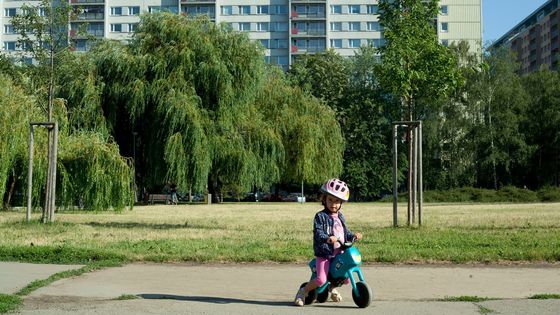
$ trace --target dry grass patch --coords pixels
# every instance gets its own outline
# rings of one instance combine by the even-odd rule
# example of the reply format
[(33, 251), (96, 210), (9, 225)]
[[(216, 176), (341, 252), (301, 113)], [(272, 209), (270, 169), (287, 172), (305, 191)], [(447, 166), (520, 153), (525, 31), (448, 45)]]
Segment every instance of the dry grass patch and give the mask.
[[(123, 257), (128, 260), (171, 261), (261, 261), (302, 262), (312, 256), (312, 222), (314, 214), (322, 207), (315, 203), (238, 203), (215, 205), (143, 206), (119, 213), (62, 212), (57, 214), (55, 224), (47, 225), (23, 223), (24, 212), (0, 212), (0, 259), (24, 259), (26, 251), (33, 252), (37, 248), (57, 250), (85, 259), (90, 255)], [(560, 261), (560, 204), (429, 204), (424, 207), (424, 226), (420, 228), (392, 228), (392, 205), (384, 203), (349, 203), (344, 205), (343, 211), (352, 230), (364, 233), (366, 239), (359, 245), (366, 261), (399, 262), (418, 262), (449, 261), (458, 262), (535, 261)], [(400, 206), (400, 225), (405, 225), (405, 204)], [(88, 251), (86, 257), (79, 253)]]

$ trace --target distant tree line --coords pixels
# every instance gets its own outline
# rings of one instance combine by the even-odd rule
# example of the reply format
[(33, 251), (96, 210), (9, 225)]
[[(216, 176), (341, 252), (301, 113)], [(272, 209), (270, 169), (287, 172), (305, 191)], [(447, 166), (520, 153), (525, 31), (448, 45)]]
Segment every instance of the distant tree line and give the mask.
[[(510, 185), (534, 189), (560, 185), (560, 85), (558, 73), (544, 70), (525, 76), (517, 75), (518, 66), (508, 50), (485, 52), (482, 57), (470, 54), (465, 42), (446, 49), (432, 36), (419, 37), (410, 34), (427, 33), (438, 1), (401, 0), (379, 2), (387, 39), (385, 48), (363, 47), (353, 57), (345, 59), (333, 51), (298, 58), (287, 74), (275, 67), (264, 65), (263, 48), (243, 34), (201, 18), (197, 19), (166, 13), (145, 15), (129, 44), (105, 40), (86, 53), (73, 54), (71, 46), (56, 54), (54, 62), (53, 114), (61, 129), (57, 192), (59, 206), (70, 207), (79, 204), (88, 209), (121, 209), (133, 202), (133, 192), (145, 188), (152, 191), (171, 181), (182, 191), (240, 194), (257, 190), (268, 190), (272, 184), (318, 184), (330, 177), (338, 176), (348, 181), (356, 200), (377, 199), (391, 190), (391, 123), (396, 120), (419, 119), (424, 122), (424, 189), (445, 190), (459, 187), (498, 188)], [(17, 194), (25, 194), (28, 153), (26, 145), (30, 121), (45, 120), (48, 97), (44, 64), (18, 64), (8, 57), (0, 57), (0, 193), (5, 207), (9, 207)], [(38, 207), (44, 188), (46, 139), (37, 137), (34, 196)], [(407, 176), (406, 136), (403, 132), (398, 166), (399, 180), (403, 189)]]

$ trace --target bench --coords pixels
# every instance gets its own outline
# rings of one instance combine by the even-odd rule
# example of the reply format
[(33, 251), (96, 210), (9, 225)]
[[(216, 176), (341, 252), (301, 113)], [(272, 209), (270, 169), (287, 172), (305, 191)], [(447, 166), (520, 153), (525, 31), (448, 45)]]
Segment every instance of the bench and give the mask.
[(163, 202), (166, 204), (172, 203), (171, 202), (171, 196), (167, 194), (149, 194), (148, 201), (150, 204), (154, 204), (156, 202)]

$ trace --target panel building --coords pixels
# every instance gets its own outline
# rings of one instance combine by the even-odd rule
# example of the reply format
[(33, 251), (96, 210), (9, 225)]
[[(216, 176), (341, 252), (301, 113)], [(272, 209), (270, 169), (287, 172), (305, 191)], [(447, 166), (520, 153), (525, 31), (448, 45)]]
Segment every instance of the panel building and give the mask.
[[(383, 31), (379, 21), (378, 0), (70, 0), (70, 4), (81, 7), (82, 12), (70, 26), (70, 35), (75, 35), (81, 23), (87, 23), (87, 32), (95, 37), (122, 40), (128, 40), (138, 24), (141, 13), (167, 11), (179, 14), (194, 15), (205, 14), (216, 23), (226, 23), (236, 31), (247, 32), (250, 38), (261, 43), (265, 48), (265, 57), (267, 62), (279, 65), (286, 69), (300, 55), (321, 52), (331, 48), (343, 56), (352, 56), (361, 45), (372, 45), (376, 47), (384, 44)], [(482, 37), (481, 0), (441, 0), (440, 5), (440, 13), (437, 18), (437, 30), (440, 41), (445, 45), (462, 40), (468, 41), (473, 52), (481, 52)], [(16, 14), (23, 3), (37, 4), (41, 1), (0, 0), (2, 32), (0, 39), (0, 47), (5, 51), (16, 51), (17, 35), (13, 34), (13, 28), (10, 23), (11, 16)], [(89, 49), (87, 39), (77, 39), (76, 49), (83, 51)]]
[(518, 60), (521, 64), (521, 73), (529, 73), (537, 70), (542, 66), (552, 70), (558, 70), (559, 46), (560, 43), (559, 30), (560, 15), (558, 6), (560, 0), (549, 0), (504, 35), (494, 43), (492, 44), (491, 49), (496, 49), (502, 47), (506, 47), (512, 50), (516, 55)]

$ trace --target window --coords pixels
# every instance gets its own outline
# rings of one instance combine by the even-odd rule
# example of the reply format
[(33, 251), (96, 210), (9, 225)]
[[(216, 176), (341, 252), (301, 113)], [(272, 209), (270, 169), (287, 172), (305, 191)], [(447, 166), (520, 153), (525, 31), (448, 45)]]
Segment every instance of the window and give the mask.
[(44, 8), (40, 8), (39, 11), (39, 15), (43, 17), (46, 16), (46, 9)]
[(257, 31), (259, 31), (268, 32), (269, 30), (269, 23), (267, 22), (258, 22), (257, 25)]
[(111, 15), (118, 16), (122, 15), (122, 7), (111, 7)]
[(286, 56), (277, 56), (277, 64), (280, 65), (288, 65), (288, 57)]
[(377, 22), (367, 22), (367, 30), (370, 31), (380, 31), (380, 24)]
[(232, 15), (232, 6), (221, 6), (221, 14), (227, 16)]
[(347, 47), (352, 48), (359, 48), (361, 44), (361, 40), (359, 39), (349, 39), (348, 42), (349, 42), (349, 46)]
[(8, 42), (4, 42), (4, 50), (9, 51), (15, 51), (16, 49), (16, 42), (14, 41), (6, 41)]
[(178, 7), (176, 6), (149, 6), (148, 11), (148, 12), (152, 13), (165, 12), (178, 13)]
[(269, 14), (269, 6), (267, 5), (261, 5), (257, 6), (257, 14)]
[(248, 22), (241, 22), (243, 23), (238, 23), (238, 30), (241, 31), (250, 31), (250, 23)]
[(140, 7), (138, 6), (130, 6), (132, 7), (128, 7), (128, 15), (132, 15), (136, 16), (140, 14)]
[(288, 40), (286, 39), (272, 39), (270, 42), (270, 48), (277, 49), (288, 48)]
[(246, 5), (242, 5), (244, 6), (239, 6), (239, 14), (242, 15), (249, 15), (250, 13), (250, 6)]
[(16, 15), (16, 8), (5, 8), (4, 12), (4, 16), (7, 17), (12, 17)]
[(367, 5), (367, 13), (370, 14), (378, 14), (378, 5)]
[(122, 32), (122, 24), (111, 24), (111, 32)]
[(449, 45), (449, 41), (447, 39), (443, 39), (441, 42), (442, 45), (446, 47), (450, 46)]
[(442, 5), (440, 9), (442, 15), (448, 15), (448, 6), (446, 5)]
[(6, 24), (5, 26), (4, 24), (4, 34), (14, 34), (14, 30), (13, 25)]
[(288, 12), (288, 6), (286, 5), (271, 5), (270, 8), (270, 14), (287, 14)]
[(331, 5), (331, 14), (341, 14), (342, 12), (342, 6), (340, 5)]
[(262, 39), (260, 40), (259, 40), (262, 46), (267, 49), (270, 49), (270, 40), (268, 39)]
[(270, 31), (288, 31), (288, 23), (286, 22), (274, 22), (270, 23)]
[(342, 39), (331, 39), (330, 42), (330, 46), (333, 48), (342, 48)]
[(348, 8), (349, 10), (349, 14), (360, 14), (360, 5), (349, 5)]
[(138, 23), (132, 23), (128, 24), (128, 30), (129, 32), (133, 32), (137, 31), (138, 27)]
[(342, 29), (342, 23), (340, 22), (331, 22), (330, 25), (330, 30), (333, 31), (341, 31)]
[(349, 30), (352, 31), (360, 31), (360, 22), (349, 22)]
[(447, 22), (443, 22), (442, 24), (441, 22), (441, 32), (448, 32), (448, 24)]

